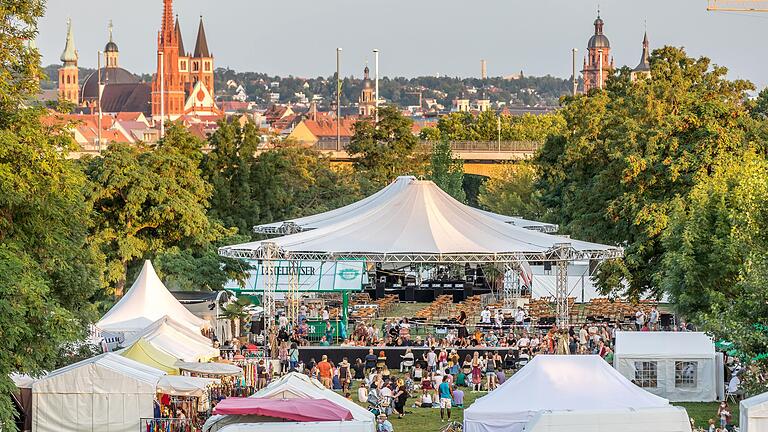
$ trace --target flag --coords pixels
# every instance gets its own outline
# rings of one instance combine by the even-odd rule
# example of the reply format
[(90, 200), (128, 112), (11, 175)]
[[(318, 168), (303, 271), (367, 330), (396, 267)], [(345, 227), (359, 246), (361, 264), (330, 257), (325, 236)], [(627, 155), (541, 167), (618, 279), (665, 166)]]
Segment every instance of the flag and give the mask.
[(532, 269), (530, 265), (527, 261), (520, 261), (520, 276), (522, 280), (524, 286), (531, 288), (532, 284)]

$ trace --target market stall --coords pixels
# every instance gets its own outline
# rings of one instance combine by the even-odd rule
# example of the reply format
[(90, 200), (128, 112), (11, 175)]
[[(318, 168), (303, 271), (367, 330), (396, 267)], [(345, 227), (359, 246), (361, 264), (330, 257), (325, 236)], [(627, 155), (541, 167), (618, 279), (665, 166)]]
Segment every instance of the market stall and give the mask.
[(741, 401), (739, 407), (740, 418), (739, 419), (739, 432), (757, 432), (768, 431), (768, 392), (766, 392)]
[(616, 369), (625, 377), (647, 391), (675, 402), (709, 402), (717, 400), (717, 364), (714, 343), (708, 335), (700, 332), (617, 332), (614, 362)]
[(116, 352), (125, 357), (163, 371), (172, 375), (179, 375), (179, 369), (176, 365), (178, 359), (153, 345), (145, 339), (142, 336), (125, 349), (123, 349)]
[(182, 323), (169, 316), (163, 316), (142, 330), (126, 338), (125, 345), (132, 345), (135, 341), (142, 339), (155, 348), (181, 360), (194, 362), (211, 360), (219, 357), (219, 349), (212, 346), (212, 341), (201, 334), (190, 329)]
[[(684, 409), (673, 407), (664, 399), (642, 390), (623, 377), (600, 357), (591, 355), (573, 356), (538, 355), (497, 389), (474, 402), (464, 413), (464, 432), (518, 432), (527, 431), (546, 432), (567, 430), (571, 432), (591, 432), (597, 430), (611, 430), (629, 432), (652, 430), (656, 432), (691, 432), (687, 414)], [(637, 423), (644, 427), (638, 430)]]
[(195, 316), (177, 300), (167, 289), (157, 275), (150, 261), (146, 260), (139, 275), (131, 287), (117, 303), (94, 325), (104, 338), (120, 339), (140, 332), (161, 318), (167, 315), (172, 317), (181, 324), (191, 330), (198, 333), (209, 326), (208, 322)]

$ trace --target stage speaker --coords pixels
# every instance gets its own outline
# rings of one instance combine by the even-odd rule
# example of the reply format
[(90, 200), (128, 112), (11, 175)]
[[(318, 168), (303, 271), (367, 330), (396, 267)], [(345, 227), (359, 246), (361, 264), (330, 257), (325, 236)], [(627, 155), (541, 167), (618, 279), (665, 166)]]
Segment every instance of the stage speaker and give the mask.
[(550, 261), (546, 261), (542, 264), (544, 264), (544, 271), (552, 271), (552, 262)]
[(377, 283), (376, 286), (375, 295), (375, 299), (380, 299), (385, 297), (385, 288), (386, 284), (384, 283)]
[(404, 300), (410, 302), (414, 302), (415, 300), (415, 286), (411, 285), (405, 287), (405, 293)]

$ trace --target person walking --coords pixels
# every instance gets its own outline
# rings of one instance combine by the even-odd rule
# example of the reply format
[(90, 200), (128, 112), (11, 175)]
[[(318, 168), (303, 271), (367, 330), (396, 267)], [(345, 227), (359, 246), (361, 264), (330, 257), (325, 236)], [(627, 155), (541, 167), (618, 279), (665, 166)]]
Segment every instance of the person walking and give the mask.
[(342, 361), (338, 366), (338, 374), (339, 380), (343, 393), (346, 393), (349, 389), (351, 381), (352, 375), (350, 364), (347, 357), (343, 357)]
[(328, 360), (327, 355), (323, 355), (321, 361), (317, 365), (318, 375), (322, 384), (327, 388), (332, 389), (332, 372), (333, 368)]
[(447, 413), (447, 419), (450, 420), (451, 416), (451, 409), (453, 398), (451, 387), (448, 376), (444, 376), (442, 382), (439, 386), (438, 390), (440, 405), (440, 411), (441, 421), (445, 422), (445, 413)]

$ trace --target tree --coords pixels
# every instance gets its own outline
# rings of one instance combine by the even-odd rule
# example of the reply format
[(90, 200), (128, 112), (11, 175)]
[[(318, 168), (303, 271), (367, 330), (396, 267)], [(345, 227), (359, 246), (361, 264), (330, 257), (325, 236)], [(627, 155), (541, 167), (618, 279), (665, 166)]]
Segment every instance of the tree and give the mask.
[[(624, 264), (627, 270), (630, 296), (637, 297), (645, 293), (661, 294), (655, 280), (665, 250), (659, 239), (667, 226), (674, 197), (686, 195), (702, 176), (710, 172), (721, 155), (738, 154), (755, 145), (752, 119), (743, 102), (751, 84), (742, 80), (730, 81), (725, 78), (726, 68), (711, 65), (709, 59), (688, 57), (682, 49), (666, 47), (653, 52), (651, 59), (652, 79), (632, 82), (627, 67), (608, 80), (606, 90), (592, 93), (587, 97), (567, 98), (561, 111), (567, 125), (562, 134), (550, 136), (535, 161), (541, 175), (537, 185), (542, 191), (542, 201), (566, 233), (582, 239), (625, 246)], [(605, 289), (624, 290), (620, 284)], [(601, 280), (619, 280), (605, 276)]]
[(478, 198), (479, 204), (490, 211), (501, 214), (513, 216), (518, 216), (529, 219), (538, 220), (543, 220), (546, 212), (540, 201), (541, 193), (535, 188), (536, 177), (536, 168), (528, 163), (522, 162), (515, 164), (508, 164), (503, 167), (499, 177), (490, 178), (481, 186)]
[(225, 235), (225, 231), (218, 223), (210, 222), (206, 214), (211, 187), (200, 177), (201, 143), (179, 125), (171, 125), (155, 150), (122, 144), (111, 144), (101, 157), (92, 159), (86, 171), (93, 185), (90, 196), (94, 209), (95, 226), (92, 239), (104, 255), (107, 262), (104, 279), (113, 289), (116, 296), (122, 296), (129, 266), (152, 252), (156, 253), (177, 245), (203, 246)]
[[(678, 312), (695, 320), (702, 328), (718, 337), (732, 342), (747, 360), (764, 369), (768, 361), (768, 259), (765, 252), (768, 248), (768, 162), (763, 155), (748, 151), (741, 157), (723, 157), (711, 176), (706, 176), (692, 190), (688, 196), (676, 199), (668, 227), (661, 238), (665, 251), (658, 282), (670, 296)], [(748, 389), (752, 394), (768, 390), (768, 378), (758, 373), (749, 373), (741, 380), (749, 384)], [(747, 371), (756, 372), (751, 366)]]
[(334, 209), (353, 202), (360, 198), (359, 187), (351, 170), (343, 167), (332, 167), (329, 159), (316, 150), (299, 146), (289, 146), (266, 151), (260, 154), (252, 175), (252, 189), (255, 199), (259, 204), (258, 223), (268, 223), (310, 215)]
[(423, 159), (417, 157), (416, 150), (418, 139), (412, 132), (412, 121), (402, 115), (397, 108), (389, 106), (379, 108), (379, 122), (375, 123), (368, 120), (361, 120), (354, 124), (354, 132), (347, 150), (353, 158), (353, 166), (366, 183), (364, 188), (368, 191), (379, 190), (397, 177), (402, 175), (423, 173), (422, 164)]
[(246, 309), (251, 303), (247, 297), (240, 297), (235, 301), (228, 304), (222, 309), (222, 316), (227, 319), (230, 320), (231, 330), (233, 337), (238, 337), (241, 335), (237, 333), (238, 324), (241, 331), (244, 326), (244, 320), (251, 316), (250, 314)]
[(259, 205), (255, 198), (252, 176), (257, 162), (256, 154), (260, 140), (258, 127), (249, 122), (242, 126), (236, 121), (222, 121), (219, 125), (219, 129), (210, 136), (209, 141), (212, 151), (204, 157), (201, 167), (204, 179), (212, 185), (209, 216), (228, 227), (236, 227), (241, 234), (253, 236), (252, 228), (257, 224), (259, 215)]
[(464, 173), (463, 160), (459, 158), (454, 158), (450, 145), (447, 140), (442, 140), (433, 146), (428, 173), (428, 178), (434, 182), (439, 187), (454, 198), (462, 202), (466, 202), (466, 196), (463, 187), (463, 179)]

